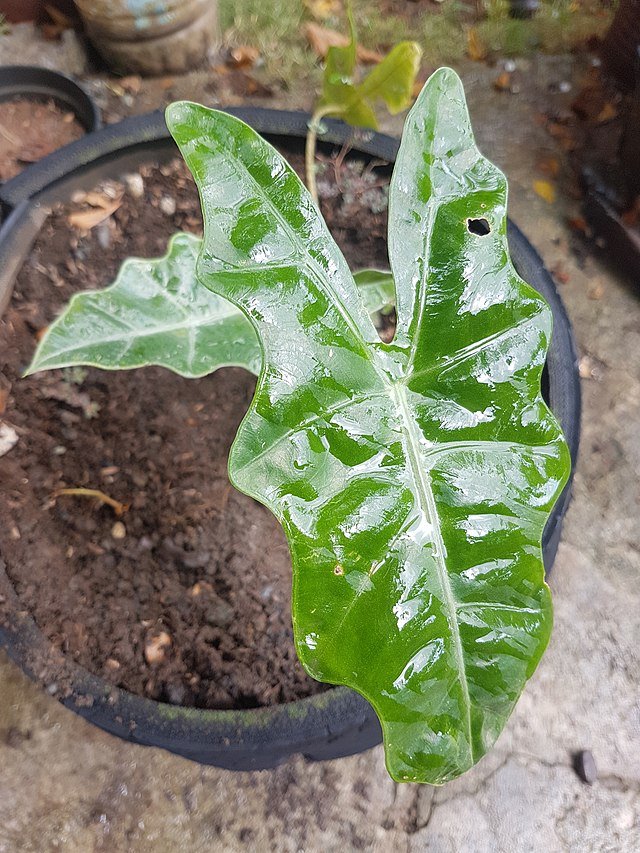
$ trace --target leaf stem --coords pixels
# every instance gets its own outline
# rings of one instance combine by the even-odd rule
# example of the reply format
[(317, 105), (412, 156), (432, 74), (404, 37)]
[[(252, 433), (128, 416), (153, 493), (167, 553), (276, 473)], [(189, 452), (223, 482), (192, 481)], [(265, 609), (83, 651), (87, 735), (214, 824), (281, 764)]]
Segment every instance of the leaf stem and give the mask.
[(327, 104), (315, 110), (309, 122), (305, 148), (305, 166), (307, 186), (312, 197), (317, 206), (319, 207), (319, 201), (315, 173), (315, 160), (317, 141), (317, 136), (321, 128), (321, 119), (329, 115), (338, 116), (342, 113), (343, 108), (336, 104)]
[(54, 498), (64, 495), (88, 497), (94, 498), (105, 504), (111, 506), (118, 517), (122, 516), (129, 508), (129, 504), (124, 504), (109, 496), (100, 490), (87, 488), (65, 488), (56, 490), (53, 494)]

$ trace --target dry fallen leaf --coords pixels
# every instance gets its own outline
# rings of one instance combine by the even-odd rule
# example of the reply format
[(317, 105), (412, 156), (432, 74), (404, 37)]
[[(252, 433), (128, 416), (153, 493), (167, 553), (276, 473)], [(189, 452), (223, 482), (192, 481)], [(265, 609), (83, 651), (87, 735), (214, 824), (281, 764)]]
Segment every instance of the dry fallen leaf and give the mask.
[(43, 23), (40, 30), (45, 39), (51, 41), (59, 39), (65, 30), (73, 28), (74, 24), (73, 20), (52, 4), (44, 4), (44, 10), (52, 21)]
[(71, 407), (82, 410), (83, 414), (88, 420), (98, 416), (100, 408), (98, 404), (92, 401), (88, 393), (79, 390), (69, 383), (63, 380), (51, 382), (45, 380), (39, 388), (39, 394), (46, 399), (53, 399), (62, 402)]
[(573, 231), (577, 232), (583, 236), (589, 238), (593, 236), (592, 230), (586, 220), (581, 216), (575, 216), (577, 217), (572, 217), (567, 220), (567, 224)]
[(560, 161), (555, 157), (551, 156), (547, 156), (538, 161), (537, 166), (538, 170), (543, 174), (549, 177), (555, 178), (559, 175), (560, 169)]
[(141, 77), (138, 75), (132, 75), (120, 78), (119, 83), (122, 89), (128, 94), (137, 95), (141, 89), (142, 83)]
[(467, 54), (472, 61), (481, 61), (485, 59), (487, 55), (487, 52), (485, 47), (481, 40), (475, 27), (471, 27), (467, 33)]
[(309, 11), (316, 19), (325, 20), (340, 13), (342, 9), (342, 5), (340, 0), (305, 0), (304, 4)]
[(259, 58), (260, 54), (259, 50), (253, 46), (245, 45), (241, 45), (231, 50), (227, 59), (227, 65), (236, 68), (249, 68), (253, 66)]
[(556, 190), (554, 185), (548, 181), (544, 180), (535, 180), (533, 183), (533, 188), (537, 195), (550, 204), (555, 202), (556, 196)]
[(61, 10), (56, 7), (55, 5), (46, 3), (48, 4), (44, 4), (44, 10), (54, 23), (63, 29), (69, 29), (73, 27), (73, 20)]
[(589, 355), (585, 355), (580, 358), (579, 365), (579, 376), (583, 379), (600, 381), (603, 377), (603, 371), (604, 363), (597, 359)]
[(618, 111), (614, 105), (610, 102), (606, 102), (604, 106), (597, 116), (596, 118), (596, 122), (601, 124), (612, 120), (618, 116)]
[(109, 199), (97, 193), (88, 193), (84, 201), (92, 205), (89, 209), (76, 211), (69, 214), (68, 219), (69, 224), (73, 227), (83, 231), (87, 231), (109, 218), (120, 206), (122, 202), (122, 193), (114, 199)]
[(553, 138), (557, 140), (564, 151), (573, 151), (578, 146), (571, 129), (565, 124), (551, 120), (545, 122), (545, 126), (547, 131)]
[(494, 80), (493, 87), (498, 91), (509, 91), (511, 87), (511, 75), (508, 71), (504, 71)]
[[(343, 47), (349, 44), (349, 38), (343, 34), (331, 29), (324, 27), (312, 22), (308, 22), (304, 28), (305, 35), (315, 53), (321, 58), (325, 58), (330, 47)], [(383, 55), (376, 51), (369, 50), (361, 45), (357, 45), (357, 57), (360, 62), (364, 64), (374, 64), (382, 61)]]

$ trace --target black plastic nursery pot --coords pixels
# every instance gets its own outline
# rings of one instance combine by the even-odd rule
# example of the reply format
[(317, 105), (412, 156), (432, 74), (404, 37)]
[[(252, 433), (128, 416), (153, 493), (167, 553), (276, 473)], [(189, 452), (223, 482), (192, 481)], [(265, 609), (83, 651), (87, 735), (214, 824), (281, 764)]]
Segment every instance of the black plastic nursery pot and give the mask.
[[(272, 707), (232, 711), (215, 711), (180, 707), (145, 699), (109, 684), (58, 653), (59, 669), (72, 690), (64, 704), (100, 728), (133, 743), (159, 747), (200, 762), (237, 770), (272, 768), (297, 752), (316, 760), (340, 757), (359, 752), (381, 742), (381, 731), (373, 709), (360, 695), (345, 687), (335, 687), (319, 695)], [(118, 178), (142, 164), (166, 161), (178, 153), (159, 112), (113, 124), (61, 149), (34, 165), (0, 189), (0, 200), (8, 217), (0, 235), (0, 308), (9, 301), (16, 274), (31, 249), (51, 203), (67, 200), (77, 188), (91, 189), (103, 178)], [(548, 300), (554, 315), (554, 331), (544, 376), (546, 398), (562, 425), (575, 463), (580, 431), (580, 395), (576, 352), (567, 315), (551, 278), (539, 255), (516, 226), (509, 222), (509, 243), (516, 270)], [(0, 592), (9, 615), (0, 627), (0, 642), (13, 660), (30, 676), (37, 679), (34, 662), (45, 652), (51, 657), (51, 644), (19, 602), (0, 558)], [(229, 109), (271, 141), (293, 151), (303, 151), (308, 114), (251, 108)], [(321, 145), (326, 152), (350, 142), (351, 156), (394, 163), (398, 140), (372, 132), (355, 131), (339, 122), (329, 121)], [(553, 564), (570, 495), (570, 483), (557, 503), (544, 532), (543, 547), (547, 572)]]
[(36, 100), (52, 99), (60, 105), (73, 113), (88, 134), (100, 128), (101, 124), (100, 112), (95, 102), (81, 86), (69, 77), (56, 71), (36, 66), (10, 65), (12, 66), (0, 66), (0, 102), (18, 97), (24, 97)]
[[(100, 110), (95, 102), (82, 86), (66, 75), (53, 70), (37, 66), (8, 65), (0, 67), (0, 102), (21, 98), (38, 102), (52, 99), (59, 106), (72, 113), (82, 126), (87, 135), (102, 127)], [(7, 215), (11, 215), (15, 209), (21, 207), (19, 200), (13, 204), (3, 205), (3, 230), (6, 225), (10, 232), (13, 224), (5, 222)], [(23, 172), (5, 182), (4, 186), (9, 196), (13, 196), (11, 186), (14, 180), (18, 180), (24, 172), (29, 170), (29, 166)], [(22, 199), (19, 187), (15, 194), (16, 199)], [(5, 308), (0, 294), (0, 311)], [(11, 222), (16, 223), (15, 214)]]

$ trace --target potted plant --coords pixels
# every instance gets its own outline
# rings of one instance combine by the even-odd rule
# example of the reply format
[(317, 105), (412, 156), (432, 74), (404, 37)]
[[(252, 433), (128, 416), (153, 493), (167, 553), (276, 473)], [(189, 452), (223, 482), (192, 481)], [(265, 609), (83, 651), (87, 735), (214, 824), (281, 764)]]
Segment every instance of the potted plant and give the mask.
[[(545, 301), (516, 275), (506, 250), (506, 180), (475, 148), (459, 79), (445, 68), (430, 78), (409, 116), (390, 188), (389, 254), (392, 274), (378, 274), (377, 283), (395, 289), (397, 320), (393, 341), (384, 344), (375, 330), (348, 266), (299, 180), (283, 158), (246, 125), (231, 116), (187, 103), (172, 105), (167, 121), (200, 188), (206, 230), (193, 276), (195, 245), (191, 238), (177, 238), (167, 258), (148, 268), (140, 293), (124, 285), (125, 272), (111, 291), (75, 300), (42, 340), (32, 369), (82, 363), (116, 367), (163, 361), (184, 374), (213, 369), (230, 359), (218, 349), (227, 323), (233, 324), (234, 362), (261, 366), (256, 393), (234, 443), (229, 467), (233, 484), (268, 507), (282, 523), (291, 548), (294, 571), (293, 613), (297, 652), (312, 677), (354, 688), (371, 702), (381, 720), (389, 770), (396, 779), (441, 783), (467, 769), (492, 745), (546, 645), (551, 623), (549, 592), (544, 582), (540, 541), (547, 518), (569, 475), (569, 456), (559, 426), (542, 400), (540, 385), (550, 332), (550, 313)], [(196, 278), (217, 294), (210, 303), (225, 314), (214, 335), (201, 332), (206, 292)], [(172, 328), (162, 316), (163, 294), (175, 303)], [(98, 311), (109, 333), (93, 342)]]

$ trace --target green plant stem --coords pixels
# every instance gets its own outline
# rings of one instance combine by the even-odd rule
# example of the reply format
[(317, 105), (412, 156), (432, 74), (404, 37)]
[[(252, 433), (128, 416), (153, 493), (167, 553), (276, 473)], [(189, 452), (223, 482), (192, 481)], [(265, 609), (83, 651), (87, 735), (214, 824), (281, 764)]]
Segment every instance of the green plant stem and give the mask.
[(315, 160), (317, 141), (317, 136), (321, 126), (321, 119), (330, 115), (338, 116), (342, 113), (342, 109), (339, 105), (329, 104), (315, 110), (309, 122), (305, 148), (305, 167), (307, 187), (316, 205), (319, 206), (319, 201), (315, 173)]

